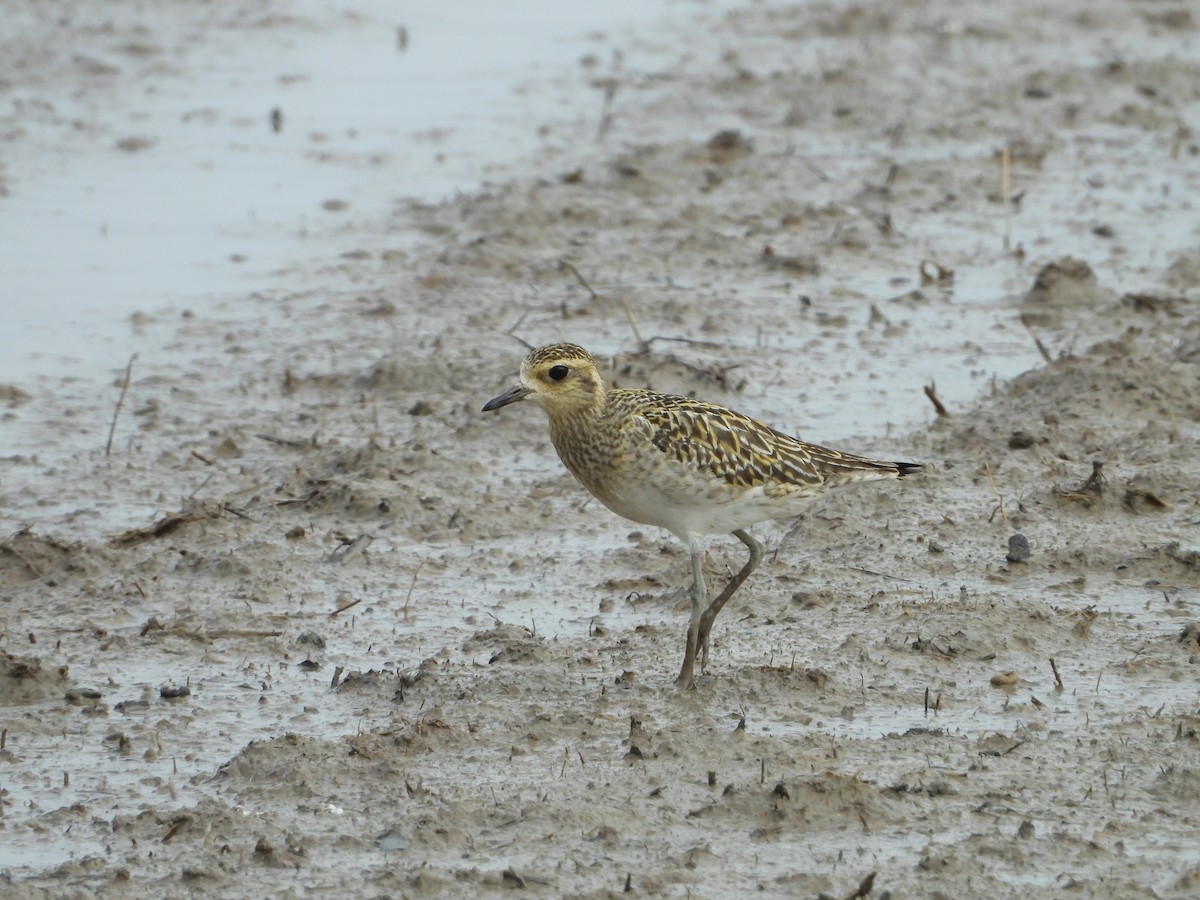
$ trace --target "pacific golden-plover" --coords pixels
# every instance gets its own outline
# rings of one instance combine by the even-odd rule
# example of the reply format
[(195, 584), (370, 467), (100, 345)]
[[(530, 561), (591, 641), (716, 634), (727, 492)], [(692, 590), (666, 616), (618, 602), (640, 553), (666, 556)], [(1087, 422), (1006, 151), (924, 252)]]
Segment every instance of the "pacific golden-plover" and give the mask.
[[(864, 481), (899, 478), (921, 470), (921, 464), (873, 460), (806, 443), (722, 406), (646, 390), (608, 389), (591, 355), (579, 345), (559, 343), (532, 350), (522, 362), (519, 383), (487, 403), (482, 411), (492, 411), (528, 397), (548, 413), (552, 441), (565, 467), (602, 503), (623, 518), (669, 529), (689, 547), (692, 568), (691, 613), (684, 660), (677, 682), (683, 688), (693, 688), (696, 650), (702, 648), (701, 670), (707, 665), (708, 640), (716, 615), (762, 560), (762, 545), (743, 529), (763, 520), (797, 516), (806, 502), (828, 490)], [(749, 548), (749, 560), (712, 602), (708, 603), (698, 537), (709, 533), (732, 533)]]

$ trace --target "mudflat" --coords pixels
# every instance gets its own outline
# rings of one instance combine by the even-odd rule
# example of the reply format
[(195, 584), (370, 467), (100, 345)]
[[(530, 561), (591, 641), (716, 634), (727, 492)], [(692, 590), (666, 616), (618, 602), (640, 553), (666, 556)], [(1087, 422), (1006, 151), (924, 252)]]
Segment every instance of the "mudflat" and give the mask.
[[(700, 10), (686, 34), (597, 38), (603, 49), (544, 90), (589, 78), (592, 98), (546, 130), (538, 154), (475, 191), (437, 204), (398, 199), (385, 221), (339, 211), (353, 226), (263, 289), (206, 312), (150, 309), (133, 318), (145, 349), (104, 384), (40, 379), (0, 385), (4, 425), (35, 436), (40, 448), (0, 458), (0, 827), (4, 896), (483, 896), (516, 890), (553, 896), (1186, 897), (1200, 891), (1200, 389), (1200, 227), (1191, 204), (1200, 187), (1198, 22), (1186, 3), (980, 6), (935, 1)], [(621, 520), (590, 499), (554, 458), (542, 413), (526, 404), (486, 416), (479, 406), (509, 385), (526, 347), (562, 339), (588, 346), (611, 381), (718, 401), (813, 443), (926, 465), (923, 475), (828, 495), (798, 519), (754, 528), (768, 555), (715, 625), (710, 663), (691, 692), (674, 689), (687, 623), (688, 554), (671, 535)], [(27, 31), (11, 86), (33, 97), (72, 79), (94, 99), (96, 71)], [(132, 58), (153, 57), (132, 8), (116, 5), (106, 36)], [(705, 561), (714, 590), (743, 562), (741, 543), (714, 536)], [(47, 109), (29, 101), (6, 112), (7, 143), (19, 155)], [(94, 103), (85, 124), (109, 153), (121, 111)], [(66, 17), (57, 46), (88, 37)], [(133, 64), (110, 79), (152, 77)]]

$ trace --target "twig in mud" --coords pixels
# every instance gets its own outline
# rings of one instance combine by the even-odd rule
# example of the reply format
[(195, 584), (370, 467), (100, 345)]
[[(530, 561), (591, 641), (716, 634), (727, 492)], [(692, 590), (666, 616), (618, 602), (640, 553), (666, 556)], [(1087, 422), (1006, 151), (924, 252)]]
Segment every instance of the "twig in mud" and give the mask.
[(185, 523), (199, 520), (221, 518), (225, 512), (224, 505), (219, 505), (214, 508), (191, 511), (177, 514), (167, 515), (151, 526), (131, 529), (110, 539), (109, 543), (116, 546), (127, 546), (169, 534)]
[(210, 473), (192, 492), (187, 498), (188, 501), (193, 501), (198, 493), (202, 490), (213, 477), (215, 473)]
[(281, 630), (236, 629), (228, 628), (222, 628), (203, 631), (203, 636), (209, 639), (230, 638), (278, 637), (285, 633)]
[(1052, 363), (1053, 359), (1040, 339), (1034, 332), (1028, 317), (1022, 313), (1020, 320), (1034, 342), (1036, 347), (1044, 360), (1048, 364)]
[(356, 556), (362, 554), (373, 540), (373, 536), (366, 534), (362, 534), (349, 541), (342, 539), (342, 544), (328, 554), (325, 561), (345, 563)]
[(307, 442), (291, 439), (282, 438), (264, 433), (258, 433), (255, 436), (268, 442), (294, 449), (300, 449), (307, 446)]
[(110, 456), (112, 443), (119, 414), (122, 409), (131, 378), (131, 371), (133, 363), (138, 355), (134, 353), (128, 362), (120, 393), (115, 407), (106, 443), (105, 452), (106, 457)]
[[(659, 362), (652, 367), (651, 372), (670, 364), (678, 365), (701, 378), (710, 380), (726, 391), (737, 390), (742, 388), (730, 385), (728, 376), (730, 372), (740, 368), (740, 363), (721, 367), (714, 364), (707, 367), (700, 366), (679, 358), (671, 354), (659, 358)], [(703, 342), (690, 342), (699, 344)], [(717, 347), (710, 344), (709, 347)], [(646, 353), (650, 352), (647, 347)], [(665, 340), (670, 338), (661, 338)]]
[(331, 680), (330, 688), (335, 690), (338, 686), (339, 680), (344, 668), (341, 664), (335, 667)]
[(228, 628), (206, 630), (199, 634), (200, 637), (211, 640), (226, 638), (280, 637), (285, 633), (281, 630), (236, 629)]
[[(639, 353), (649, 353), (649, 344), (643, 339), (639, 330), (630, 304), (624, 297), (620, 297), (618, 301), (622, 307), (637, 343)], [(596, 292), (573, 264), (566, 260), (559, 260), (560, 268), (570, 271), (589, 294), (592, 301), (607, 299)]]
[(907, 579), (902, 577), (880, 572), (862, 567), (852, 566), (843, 566), (846, 570), (855, 571), (873, 576), (909, 583), (914, 583), (913, 579)]
[(357, 605), (362, 602), (361, 598), (353, 600), (346, 604), (337, 608), (333, 611), (330, 612), (329, 616), (332, 617), (336, 616), (345, 611)]
[(932, 382), (924, 387), (924, 392), (934, 407), (936, 415), (940, 418), (946, 418), (950, 415), (941, 401), (936, 394), (936, 384)]
[(847, 896), (845, 900), (860, 900), (869, 896), (873, 889), (874, 881), (877, 875), (877, 871), (872, 871), (862, 880), (855, 891)]
[(1055, 660), (1051, 657), (1049, 661), (1052, 669), (1056, 684), (1056, 690), (1060, 691), (1064, 690), (1064, 685), (1059, 672), (1057, 668)]
[(683, 337), (669, 336), (651, 336), (646, 342), (648, 346), (656, 341), (668, 341), (682, 343), (709, 349), (718, 349), (721, 345), (716, 342)]
[[(186, 638), (205, 643), (220, 639), (237, 638), (253, 638), (276, 637), (282, 636), (284, 632), (280, 630), (264, 630), (221, 628), (199, 631), (201, 630), (188, 629), (178, 626), (173, 626), (169, 628), (162, 628), (165, 634)], [(143, 626), (143, 633), (149, 630), (146, 626)]]
[(409, 606), (412, 594), (419, 574), (425, 562), (421, 561), (414, 572), (411, 581), (402, 610), (403, 614), (407, 615), (409, 610)]
[(533, 345), (516, 335), (515, 333), (525, 321), (529, 313), (529, 310), (525, 310), (518, 319), (508, 330), (506, 334), (521, 344), (526, 350), (530, 350), (534, 349)]
[(214, 465), (215, 461), (203, 455), (199, 452), (195, 450), (191, 450), (191, 455), (205, 464), (205, 465), (210, 466)]
[(163, 844), (169, 843), (182, 829), (192, 821), (190, 816), (182, 815), (175, 819), (161, 840)]
[(604, 97), (601, 116), (596, 138), (597, 142), (602, 141), (610, 126), (612, 119), (611, 111), (612, 103), (620, 83), (614, 78), (607, 78), (594, 82), (595, 86), (604, 88)]
[(997, 512), (1000, 514), (1002, 522), (1007, 523), (1007, 515), (1004, 506), (1005, 496), (999, 491), (990, 468), (990, 464), (985, 460), (984, 465), (991, 489), (998, 499), (997, 505), (989, 517), (989, 523), (993, 521)]
[(1011, 224), (1012, 220), (1011, 183), (1011, 171), (1012, 167), (1011, 148), (1006, 145), (1001, 152), (1001, 178), (1002, 182), (1001, 189), (1005, 225), (1003, 243), (1003, 249), (1007, 254), (1011, 249)]
[(600, 296), (590, 285), (574, 265), (568, 261), (564, 260), (559, 261), (560, 268), (565, 269), (573, 274), (580, 284), (589, 294), (592, 301), (600, 300)]
[(7, 541), (0, 545), (0, 549), (6, 550), (14, 555), (32, 571), (36, 577), (41, 578), (44, 574), (37, 565), (20, 551), (15, 546), (11, 541)]

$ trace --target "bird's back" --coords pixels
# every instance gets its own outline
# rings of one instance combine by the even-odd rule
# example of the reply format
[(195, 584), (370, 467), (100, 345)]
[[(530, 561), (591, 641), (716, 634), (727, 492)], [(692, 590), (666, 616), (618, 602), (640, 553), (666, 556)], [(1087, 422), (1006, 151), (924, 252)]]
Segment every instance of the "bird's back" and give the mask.
[(609, 389), (604, 409), (594, 420), (575, 423), (575, 428), (552, 427), (553, 440), (565, 464), (590, 491), (615, 512), (633, 520), (665, 527), (679, 535), (733, 531), (766, 519), (789, 517), (799, 512), (804, 502), (830, 489), (857, 482), (902, 477), (920, 468), (916, 464), (876, 461), (803, 442), (723, 406), (650, 391)]

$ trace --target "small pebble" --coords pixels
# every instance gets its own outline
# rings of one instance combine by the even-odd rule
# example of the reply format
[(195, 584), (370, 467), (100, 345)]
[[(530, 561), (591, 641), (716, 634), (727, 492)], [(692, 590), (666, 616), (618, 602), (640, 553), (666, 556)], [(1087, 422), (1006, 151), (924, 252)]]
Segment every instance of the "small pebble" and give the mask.
[(1026, 536), (1018, 532), (1010, 537), (1008, 542), (1007, 561), (1014, 563), (1024, 563), (1030, 558), (1032, 554), (1029, 542)]

